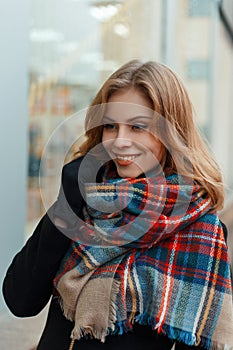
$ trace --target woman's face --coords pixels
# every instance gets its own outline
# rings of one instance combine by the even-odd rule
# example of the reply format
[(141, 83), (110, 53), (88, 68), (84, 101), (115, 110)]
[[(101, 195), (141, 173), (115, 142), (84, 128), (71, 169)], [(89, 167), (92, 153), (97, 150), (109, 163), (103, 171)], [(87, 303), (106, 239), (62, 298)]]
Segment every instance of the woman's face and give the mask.
[(113, 93), (109, 99), (103, 119), (103, 132), (102, 139), (103, 145), (110, 157), (115, 163), (119, 176), (123, 178), (130, 177), (134, 178), (155, 168), (161, 160), (163, 148), (161, 141), (153, 135), (150, 130), (153, 114), (151, 102), (140, 90), (131, 88)]

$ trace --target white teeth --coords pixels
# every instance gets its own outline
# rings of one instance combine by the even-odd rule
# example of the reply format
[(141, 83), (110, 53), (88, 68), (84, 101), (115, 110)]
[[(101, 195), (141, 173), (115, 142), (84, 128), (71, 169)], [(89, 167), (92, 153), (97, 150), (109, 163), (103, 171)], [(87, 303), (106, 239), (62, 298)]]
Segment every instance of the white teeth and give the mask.
[(137, 157), (135, 156), (121, 156), (117, 155), (117, 159), (125, 161), (132, 161)]

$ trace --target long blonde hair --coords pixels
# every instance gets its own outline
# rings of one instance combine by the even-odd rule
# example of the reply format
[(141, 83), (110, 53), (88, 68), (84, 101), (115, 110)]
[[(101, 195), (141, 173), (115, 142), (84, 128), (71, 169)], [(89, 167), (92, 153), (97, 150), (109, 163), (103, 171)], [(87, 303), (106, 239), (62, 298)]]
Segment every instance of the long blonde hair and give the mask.
[[(169, 150), (172, 149), (176, 154), (184, 158), (188, 156), (189, 161), (192, 165), (192, 170), (189, 174), (184, 166), (182, 170), (183, 175), (191, 177), (204, 187), (208, 193), (212, 201), (213, 208), (218, 210), (223, 207), (224, 195), (221, 171), (218, 165), (210, 153), (206, 144), (200, 135), (194, 123), (192, 105), (187, 92), (181, 80), (173, 71), (163, 64), (151, 61), (144, 63), (138, 60), (132, 60), (121, 67), (110, 76), (99, 90), (90, 107), (87, 113), (85, 123), (86, 137), (86, 141), (81, 145), (80, 150), (76, 156), (84, 155), (94, 147), (101, 143), (103, 127), (101, 123), (103, 112), (101, 108), (108, 100), (113, 93), (123, 89), (133, 88), (138, 89), (151, 101), (154, 111), (163, 117), (172, 127), (179, 136), (179, 142), (170, 129), (166, 129), (167, 134), (166, 136), (169, 141)], [(173, 158), (170, 152), (166, 152), (165, 160), (163, 164), (164, 172), (176, 172), (177, 168)], [(94, 109), (98, 106), (98, 112)]]

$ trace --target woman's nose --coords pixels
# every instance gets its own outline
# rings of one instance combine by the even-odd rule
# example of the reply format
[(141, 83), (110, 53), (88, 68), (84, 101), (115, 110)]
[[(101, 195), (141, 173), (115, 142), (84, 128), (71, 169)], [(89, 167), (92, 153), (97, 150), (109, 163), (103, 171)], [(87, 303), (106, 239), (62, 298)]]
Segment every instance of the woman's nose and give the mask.
[(121, 126), (118, 130), (118, 131), (114, 140), (114, 146), (118, 148), (130, 147), (132, 144), (132, 140), (126, 128), (121, 128)]

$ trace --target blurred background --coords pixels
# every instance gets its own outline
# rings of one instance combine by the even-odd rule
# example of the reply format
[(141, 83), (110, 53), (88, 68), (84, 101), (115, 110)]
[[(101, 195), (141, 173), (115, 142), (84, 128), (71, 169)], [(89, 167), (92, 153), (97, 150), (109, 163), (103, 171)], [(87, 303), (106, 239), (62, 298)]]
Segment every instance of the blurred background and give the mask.
[[(154, 60), (167, 64), (181, 76), (187, 88), (194, 106), (196, 121), (202, 133), (208, 140), (211, 148), (222, 169), (226, 186), (226, 204), (221, 216), (228, 226), (230, 254), (233, 250), (233, 182), (233, 118), (232, 111), (233, 89), (233, 0), (21, 0), (18, 4), (10, 0), (6, 3), (2, 3), (0, 17), (0, 41), (1, 45), (0, 66), (0, 109), (1, 127), (0, 131), (1, 173), (1, 183), (0, 188), (2, 225), (0, 255), (0, 280), (4, 275), (7, 267), (13, 256), (31, 233), (44, 211), (40, 190), (39, 171), (44, 148), (55, 128), (74, 113), (87, 107), (103, 82), (114, 70), (130, 59)], [(57, 174), (55, 170), (61, 150), (68, 145), (69, 129), (64, 127), (58, 132), (49, 153), (46, 165), (51, 180)], [(0, 298), (0, 309), (3, 315), (5, 308), (4, 302)], [(81, 131), (83, 126), (81, 122), (78, 127)]]

